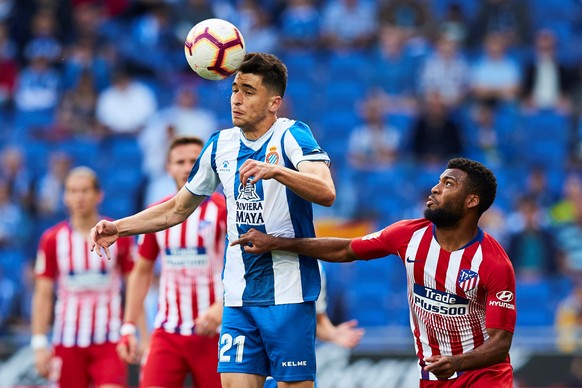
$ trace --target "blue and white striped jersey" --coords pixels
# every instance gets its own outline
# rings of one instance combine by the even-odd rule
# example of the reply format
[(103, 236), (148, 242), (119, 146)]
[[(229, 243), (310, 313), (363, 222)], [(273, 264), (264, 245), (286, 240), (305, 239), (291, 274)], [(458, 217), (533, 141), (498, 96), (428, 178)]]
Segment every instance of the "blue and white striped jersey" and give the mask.
[[(191, 172), (186, 187), (192, 194), (210, 196), (221, 182), (227, 203), (227, 240), (232, 241), (251, 228), (278, 236), (293, 237), (315, 237), (312, 204), (275, 180), (261, 180), (253, 185), (240, 182), (239, 169), (248, 158), (280, 165), (297, 170), (297, 166), (304, 161), (323, 161), (329, 164), (329, 157), (318, 145), (307, 125), (301, 122), (280, 118), (260, 139), (247, 141), (240, 128), (236, 127), (215, 132), (208, 141)], [(259, 256), (245, 253), (240, 246), (229, 246), (227, 241), (223, 277), (226, 306), (264, 306), (315, 301), (320, 293), (320, 277), (317, 260), (301, 255), (276, 250)]]

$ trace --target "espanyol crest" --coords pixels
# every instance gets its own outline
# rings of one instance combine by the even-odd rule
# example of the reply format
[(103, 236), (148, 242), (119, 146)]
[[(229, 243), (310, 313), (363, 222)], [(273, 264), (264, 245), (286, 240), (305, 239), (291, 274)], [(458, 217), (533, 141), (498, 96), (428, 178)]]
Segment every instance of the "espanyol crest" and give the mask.
[(273, 164), (277, 164), (279, 160), (279, 155), (277, 152), (277, 147), (275, 146), (273, 146), (269, 148), (269, 151), (265, 159), (266, 163)]
[(466, 292), (471, 290), (475, 288), (477, 284), (478, 278), (478, 273), (470, 270), (463, 269), (460, 273), (458, 280), (459, 287)]

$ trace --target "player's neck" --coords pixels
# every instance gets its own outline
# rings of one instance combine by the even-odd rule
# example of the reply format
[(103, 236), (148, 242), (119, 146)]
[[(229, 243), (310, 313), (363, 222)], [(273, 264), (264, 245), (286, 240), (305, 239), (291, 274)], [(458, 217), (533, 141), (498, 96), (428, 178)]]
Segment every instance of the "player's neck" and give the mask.
[(263, 120), (255, 125), (251, 127), (241, 127), (244, 137), (249, 140), (256, 140), (268, 132), (270, 128), (274, 125), (277, 120), (277, 116), (269, 116)]
[(99, 221), (97, 213), (86, 216), (70, 216), (70, 223), (73, 229), (79, 233), (88, 235), (92, 227)]
[(441, 248), (448, 252), (452, 252), (462, 248), (474, 239), (478, 232), (478, 228), (477, 224), (467, 225), (460, 223), (461, 224), (451, 227), (445, 227), (447, 228), (439, 227), (435, 228), (435, 236)]

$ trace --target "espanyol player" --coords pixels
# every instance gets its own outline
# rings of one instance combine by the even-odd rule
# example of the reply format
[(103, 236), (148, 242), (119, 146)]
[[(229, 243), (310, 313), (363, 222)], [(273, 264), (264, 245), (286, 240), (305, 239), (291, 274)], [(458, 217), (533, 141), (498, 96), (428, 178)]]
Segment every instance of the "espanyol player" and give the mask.
[[(270, 54), (251, 53), (246, 55), (232, 85), (231, 110), (234, 127), (216, 132), (208, 141), (193, 169), (186, 185), (170, 200), (132, 216), (113, 222), (102, 220), (93, 228), (90, 239), (92, 248), (100, 255), (102, 249), (109, 258), (109, 247), (121, 236), (157, 232), (182, 222), (222, 183), (227, 205), (227, 239), (233, 241), (253, 227), (275, 235), (290, 237), (314, 237), (312, 203), (330, 207), (335, 200), (335, 189), (329, 166), (329, 156), (319, 147), (307, 124), (277, 116), (287, 84), (287, 69), (279, 59)], [(320, 278), (317, 261), (307, 256), (277, 251), (255, 254), (247, 252), (238, 245), (226, 248), (223, 274), (224, 292), (224, 307), (222, 327), (219, 343), (219, 370), (224, 388), (261, 388), (268, 375), (274, 376), (280, 387), (312, 387), (315, 376), (315, 303), (320, 291)]]
[(420, 387), (458, 387), (485, 388), (498, 387), (513, 388), (513, 376), (509, 355), (516, 319), (514, 270), (506, 253), (497, 241), (478, 227), (480, 217), (494, 201), (497, 184), (494, 174), (480, 163), (463, 158), (451, 159), (427, 200), (424, 219), (406, 220), (395, 223), (376, 233), (357, 239), (291, 239), (266, 235), (256, 230), (250, 231), (232, 244), (240, 244), (249, 255), (273, 250), (293, 252), (332, 262), (343, 262), (379, 258), (394, 254), (399, 256), (406, 268), (408, 284), (408, 301), (410, 308), (410, 322), (419, 363)]

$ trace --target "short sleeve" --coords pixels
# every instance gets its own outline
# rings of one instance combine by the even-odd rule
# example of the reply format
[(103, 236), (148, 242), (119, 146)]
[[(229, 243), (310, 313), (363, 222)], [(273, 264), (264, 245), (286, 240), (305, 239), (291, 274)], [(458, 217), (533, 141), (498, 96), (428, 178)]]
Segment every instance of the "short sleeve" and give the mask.
[(155, 261), (159, 254), (160, 250), (155, 233), (148, 233), (150, 234), (141, 235), (138, 241), (138, 252), (139, 256), (151, 261)]
[(122, 273), (127, 274), (132, 270), (134, 263), (134, 249), (135, 245), (132, 237), (123, 237), (117, 240), (118, 248), (117, 259), (122, 272)]
[(51, 229), (42, 235), (40, 240), (35, 263), (35, 274), (39, 277), (46, 277), (52, 279), (56, 279), (58, 272), (58, 268), (56, 250), (56, 240), (55, 235)]
[(297, 168), (298, 164), (303, 161), (323, 161), (329, 164), (330, 160), (326, 152), (319, 146), (310, 129), (307, 125), (301, 122), (297, 121), (288, 129), (284, 136), (284, 147), (285, 153), (295, 168)]
[(215, 169), (215, 157), (217, 144), (220, 131), (214, 133), (204, 147), (199, 157), (191, 170), (188, 180), (185, 186), (192, 194), (202, 196), (211, 196), (218, 186), (220, 182)]
[(485, 286), (487, 291), (486, 302), (486, 328), (502, 329), (507, 331), (514, 332), (516, 320), (515, 287), (515, 277), (514, 270), (508, 258), (507, 259), (491, 271)]

